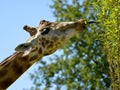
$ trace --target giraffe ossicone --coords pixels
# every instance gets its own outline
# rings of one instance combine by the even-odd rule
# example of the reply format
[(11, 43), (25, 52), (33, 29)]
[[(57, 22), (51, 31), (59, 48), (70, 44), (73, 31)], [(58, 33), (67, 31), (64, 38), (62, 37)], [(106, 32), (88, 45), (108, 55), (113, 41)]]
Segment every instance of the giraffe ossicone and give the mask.
[(43, 56), (49, 55), (56, 51), (58, 49), (71, 38), (76, 34), (84, 30), (84, 29), (86, 25), (84, 18), (79, 20), (68, 22), (51, 22), (44, 20), (41, 21), (38, 27), (34, 27), (24, 26), (24, 30), (28, 32), (30, 35), (30, 36), (26, 42), (26, 43), (19, 44), (15, 49), (16, 51), (14, 54), (10, 56), (0, 63), (0, 90), (4, 90), (7, 88), (21, 76), (28, 68), (36, 62), (40, 60)]

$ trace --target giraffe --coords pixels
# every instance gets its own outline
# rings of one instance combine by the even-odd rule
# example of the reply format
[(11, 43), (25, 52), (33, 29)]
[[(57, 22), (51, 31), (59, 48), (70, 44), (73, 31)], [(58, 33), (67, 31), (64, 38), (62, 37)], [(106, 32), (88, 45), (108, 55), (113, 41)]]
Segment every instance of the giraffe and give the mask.
[(23, 29), (29, 33), (30, 35), (30, 36), (26, 42), (18, 45), (15, 49), (15, 53), (8, 57), (0, 63), (0, 90), (4, 90), (6, 89), (22, 75), (27, 69), (35, 63), (37, 62), (43, 57), (47, 55), (49, 55), (53, 53), (63, 45), (71, 38), (76, 34), (82, 32), (87, 24), (84, 19), (81, 19), (79, 20), (67, 22), (52, 22), (44, 20), (40, 21), (40, 23), (38, 27), (30, 27), (26, 25)]

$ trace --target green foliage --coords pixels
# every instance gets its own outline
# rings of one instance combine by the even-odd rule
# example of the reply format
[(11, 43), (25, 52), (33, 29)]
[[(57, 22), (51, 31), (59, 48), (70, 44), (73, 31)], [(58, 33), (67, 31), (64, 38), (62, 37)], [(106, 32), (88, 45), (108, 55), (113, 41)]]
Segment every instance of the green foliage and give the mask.
[(97, 8), (96, 11), (99, 12), (97, 16), (100, 22), (102, 22), (101, 27), (104, 27), (104, 31), (105, 30), (103, 34), (100, 35), (105, 39), (102, 40), (104, 44), (104, 49), (106, 50), (107, 56), (108, 61), (110, 66), (110, 75), (112, 82), (112, 84), (111, 85), (113, 90), (119, 90), (120, 88), (120, 64), (119, 66), (120, 60), (120, 10), (119, 12), (120, 8), (120, 0), (105, 0), (101, 2), (102, 1), (98, 0), (99, 1), (94, 3), (94, 4), (96, 7)]
[[(43, 90), (48, 90), (51, 88), (55, 88), (55, 90), (61, 90), (61, 88), (64, 88), (64, 90), (106, 90), (110, 89), (111, 82), (112, 80), (112, 87), (116, 90), (118, 90), (119, 84), (118, 81), (120, 81), (120, 68), (119, 64), (120, 60), (120, 51), (119, 53), (120, 45), (120, 14), (119, 12), (120, 8), (120, 0), (103, 0), (105, 1), (97, 0), (84, 0), (82, 4), (80, 0), (53, 0), (53, 5), (51, 5), (51, 7), (55, 16), (57, 21), (67, 21), (74, 20), (82, 18), (85, 18), (89, 20), (95, 20), (101, 22), (98, 24), (90, 25), (81, 33), (72, 38), (68, 44), (64, 45), (65, 46), (61, 48), (61, 51), (63, 51), (62, 55), (58, 56), (58, 55), (53, 58), (49, 60), (49, 64), (45, 63), (47, 62), (43, 60), (40, 61), (38, 70), (36, 70), (34, 74), (31, 74), (31, 76), (35, 86), (32, 87), (32, 90), (38, 90), (39, 88), (43, 88)], [(110, 66), (110, 71), (109, 69)]]

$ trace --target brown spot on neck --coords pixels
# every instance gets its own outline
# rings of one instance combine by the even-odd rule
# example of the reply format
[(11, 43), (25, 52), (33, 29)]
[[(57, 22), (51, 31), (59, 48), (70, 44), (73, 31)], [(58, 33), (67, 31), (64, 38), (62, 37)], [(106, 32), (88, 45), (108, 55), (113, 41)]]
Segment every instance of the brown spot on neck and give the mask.
[(36, 60), (38, 57), (39, 56), (35, 55), (32, 57), (31, 56), (29, 60), (32, 61)]
[(4, 77), (7, 71), (6, 69), (4, 70), (0, 70), (0, 77)]
[(22, 57), (23, 61), (28, 61), (29, 57), (27, 54), (26, 56), (24, 56)]
[(22, 62), (21, 63), (16, 61), (16, 63), (15, 61), (12, 67), (13, 67), (13, 72), (10, 72), (13, 73), (14, 72), (17, 76), (21, 75), (24, 71), (24, 68), (20, 66), (22, 65), (20, 65)]
[(54, 45), (52, 44), (48, 44), (47, 48), (50, 49), (48, 48), (53, 48)]
[[(52, 39), (53, 41), (57, 41), (58, 39), (58, 37), (53, 37)], [(65, 38), (64, 37), (64, 39), (65, 39)]]
[(40, 47), (38, 51), (40, 55), (41, 53), (42, 55), (42, 48)]
[[(15, 82), (14, 81), (12, 78), (8, 77), (6, 79), (1, 82), (0, 83), (0, 90), (6, 90), (6, 86), (9, 86), (11, 83), (11, 82)], [(7, 87), (7, 88), (8, 88), (9, 87)]]
[(41, 43), (43, 48), (45, 48), (45, 43), (43, 42)]

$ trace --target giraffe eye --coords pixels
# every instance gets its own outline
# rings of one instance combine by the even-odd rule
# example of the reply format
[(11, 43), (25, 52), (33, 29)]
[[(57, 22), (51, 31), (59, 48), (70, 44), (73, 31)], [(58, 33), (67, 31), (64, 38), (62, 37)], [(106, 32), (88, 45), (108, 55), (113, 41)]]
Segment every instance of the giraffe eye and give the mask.
[(50, 29), (51, 28), (44, 28), (43, 30), (42, 28), (41, 34), (44, 35), (49, 33)]

